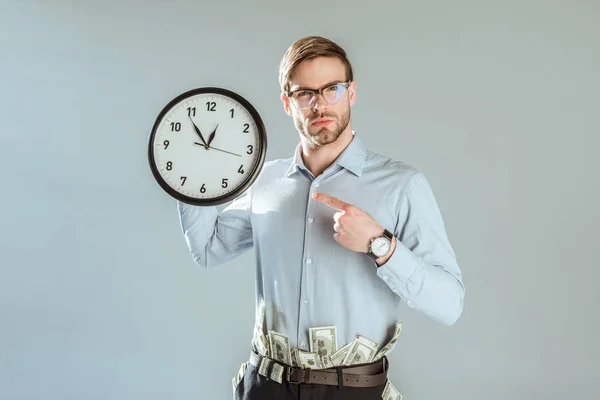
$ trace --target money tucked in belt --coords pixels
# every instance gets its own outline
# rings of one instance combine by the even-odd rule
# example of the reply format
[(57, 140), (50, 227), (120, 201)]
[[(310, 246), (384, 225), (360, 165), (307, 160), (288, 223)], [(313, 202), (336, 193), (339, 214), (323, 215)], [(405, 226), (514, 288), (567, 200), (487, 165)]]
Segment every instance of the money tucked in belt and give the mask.
[(250, 360), (242, 364), (238, 373), (232, 380), (234, 390), (241, 379), (249, 362), (257, 368), (260, 375), (279, 383), (285, 381), (295, 384), (302, 383), (362, 387), (372, 387), (386, 384), (382, 397), (386, 400), (397, 400), (403, 398), (387, 378), (388, 362), (385, 356), (396, 344), (401, 334), (403, 325), (402, 320), (396, 323), (394, 333), (389, 342), (380, 348), (376, 342), (357, 334), (353, 341), (338, 349), (337, 340), (337, 330), (335, 326), (328, 326), (309, 328), (310, 352), (295, 348), (291, 348), (289, 336), (270, 330), (264, 336), (265, 303), (259, 296)]
[(265, 313), (264, 302), (261, 297), (259, 299), (252, 343), (252, 349), (259, 355), (273, 359), (285, 365), (314, 369), (323, 369), (341, 366), (370, 363), (381, 359), (393, 349), (401, 334), (403, 325), (402, 321), (398, 321), (395, 326), (395, 331), (389, 342), (380, 348), (377, 343), (359, 334), (356, 335), (353, 341), (338, 349), (337, 342), (337, 330), (335, 326), (329, 326), (309, 328), (310, 352), (291, 347), (289, 337), (273, 330), (269, 330), (266, 337), (263, 332)]
[[(281, 383), (285, 380), (291, 383), (301, 383), (358, 387), (370, 387), (379, 386), (386, 383), (387, 377), (388, 363), (385, 357), (374, 363), (354, 366), (342, 367), (337, 367), (320, 370), (305, 369), (291, 366), (283, 365), (272, 359), (258, 355), (254, 352), (251, 352), (249, 362), (258, 368), (259, 374), (275, 381)], [(340, 384), (340, 376), (342, 380)]]

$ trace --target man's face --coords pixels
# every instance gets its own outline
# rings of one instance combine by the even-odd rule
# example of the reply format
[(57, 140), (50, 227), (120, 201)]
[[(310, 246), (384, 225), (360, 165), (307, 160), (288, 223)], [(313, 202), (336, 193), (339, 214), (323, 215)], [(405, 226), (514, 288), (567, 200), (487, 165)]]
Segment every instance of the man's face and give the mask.
[[(292, 116), (299, 133), (306, 138), (310, 147), (317, 148), (335, 142), (350, 123), (350, 107), (355, 101), (355, 82), (351, 82), (343, 101), (336, 104), (328, 104), (322, 95), (318, 95), (310, 108), (298, 109), (293, 105), (291, 99), (283, 93), (281, 98), (287, 113)], [(344, 64), (338, 58), (319, 57), (314, 59), (305, 61), (300, 64), (291, 78), (290, 91), (294, 92), (300, 89), (317, 90), (323, 87), (345, 82), (347, 78)]]

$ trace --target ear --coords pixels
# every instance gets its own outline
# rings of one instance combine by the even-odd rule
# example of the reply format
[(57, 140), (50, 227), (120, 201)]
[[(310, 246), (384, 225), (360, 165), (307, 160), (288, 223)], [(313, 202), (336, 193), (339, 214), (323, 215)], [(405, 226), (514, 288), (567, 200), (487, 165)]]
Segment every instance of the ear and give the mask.
[(282, 92), (280, 98), (283, 104), (284, 109), (286, 113), (290, 116), (292, 116), (292, 111), (289, 97)]
[(356, 82), (353, 80), (350, 84), (348, 88), (349, 94), (349, 102), (350, 106), (353, 106), (356, 101)]

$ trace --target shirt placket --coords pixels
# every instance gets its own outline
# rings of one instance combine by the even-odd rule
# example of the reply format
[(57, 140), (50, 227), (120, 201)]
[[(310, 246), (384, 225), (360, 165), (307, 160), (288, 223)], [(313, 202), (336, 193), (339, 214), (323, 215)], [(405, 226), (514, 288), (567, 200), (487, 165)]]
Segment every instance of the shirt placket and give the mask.
[(311, 300), (313, 297), (311, 284), (314, 279), (314, 270), (315, 266), (314, 259), (316, 255), (313, 252), (315, 247), (311, 245), (314, 235), (315, 223), (314, 225), (315, 202), (312, 198), (312, 193), (318, 191), (321, 184), (322, 179), (319, 177), (313, 180), (310, 186), (307, 201), (305, 220), (304, 242), (302, 262), (302, 268), (299, 309), (299, 320), (297, 336), (298, 348), (309, 351), (308, 322), (313, 319), (312, 313)]

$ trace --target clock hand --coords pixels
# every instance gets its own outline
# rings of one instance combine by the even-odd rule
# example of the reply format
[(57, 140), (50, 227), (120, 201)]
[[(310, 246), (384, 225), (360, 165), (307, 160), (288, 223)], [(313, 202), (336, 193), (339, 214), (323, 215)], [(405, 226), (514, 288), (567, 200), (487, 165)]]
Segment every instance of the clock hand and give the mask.
[(193, 125), (196, 133), (198, 134), (200, 138), (203, 143), (202, 145), (206, 147), (208, 146), (201, 133), (199, 129), (191, 118), (191, 116), (189, 116), (189, 118)]
[(210, 145), (213, 140), (215, 136), (216, 131), (219, 125), (218, 123), (214, 130), (211, 134), (208, 140), (207, 145), (207, 146), (211, 146)]
[(219, 149), (214, 147), (210, 147), (210, 149), (212, 149), (224, 152), (230, 154), (240, 157), (242, 157), (241, 155), (234, 153)]
[(213, 147), (204, 146), (202, 143), (194, 142), (194, 144), (206, 147), (208, 151), (209, 150), (211, 149), (223, 152), (234, 155), (239, 157), (243, 157), (241, 155), (234, 153), (230, 152), (220, 149)]

